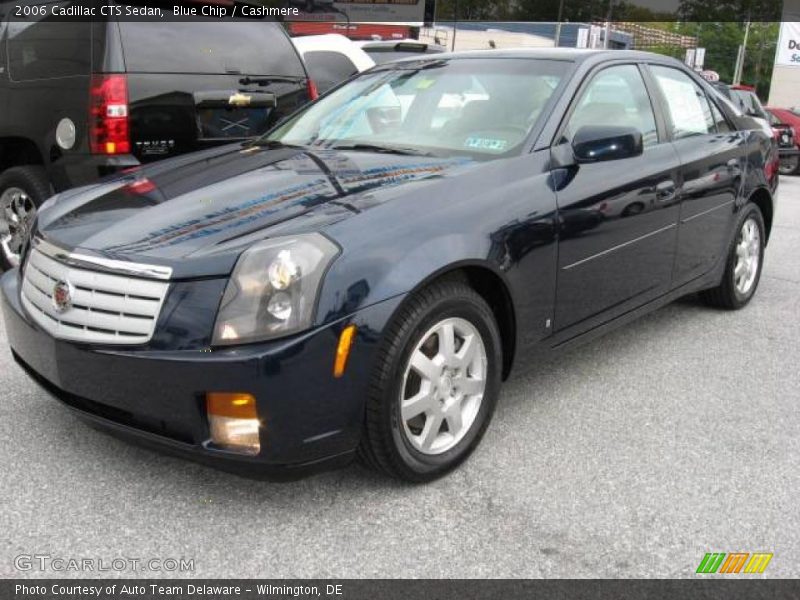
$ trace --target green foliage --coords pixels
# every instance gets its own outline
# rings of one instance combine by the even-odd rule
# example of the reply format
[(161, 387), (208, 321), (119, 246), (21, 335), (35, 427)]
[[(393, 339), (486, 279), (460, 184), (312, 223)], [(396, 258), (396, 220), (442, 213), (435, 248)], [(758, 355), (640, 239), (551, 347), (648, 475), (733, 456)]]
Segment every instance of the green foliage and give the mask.
[[(782, 0), (681, 0), (676, 14), (642, 7), (639, 0), (614, 0), (611, 19), (617, 21), (638, 21), (645, 25), (679, 34), (697, 37), (699, 46), (706, 48), (705, 68), (718, 72), (722, 81), (732, 82), (739, 46), (744, 40), (744, 20), (749, 16), (752, 20), (746, 53), (742, 82), (756, 86), (760, 97), (764, 98), (768, 95), (777, 40)], [(457, 3), (459, 20), (522, 21), (553, 21), (558, 13), (560, 0), (437, 0), (436, 20), (452, 21)], [(609, 0), (564, 0), (562, 20), (588, 22), (608, 19)], [(685, 49), (674, 47), (657, 47), (649, 50), (684, 60)]]
[[(670, 30), (676, 33), (698, 37), (698, 46), (706, 48), (704, 68), (715, 71), (719, 74), (722, 81), (730, 83), (733, 79), (739, 45), (743, 43), (745, 26), (742, 22), (710, 22), (674, 23)], [(765, 99), (768, 95), (779, 29), (779, 23), (770, 22), (764, 23), (751, 23), (744, 65), (742, 83), (756, 86), (760, 97)], [(685, 57), (685, 50), (667, 47), (657, 47), (649, 50), (681, 59)]]

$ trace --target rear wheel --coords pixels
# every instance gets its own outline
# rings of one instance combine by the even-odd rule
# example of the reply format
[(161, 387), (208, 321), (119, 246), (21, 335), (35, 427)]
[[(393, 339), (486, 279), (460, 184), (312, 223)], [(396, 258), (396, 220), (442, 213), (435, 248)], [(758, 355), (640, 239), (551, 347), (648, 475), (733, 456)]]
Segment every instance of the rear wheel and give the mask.
[(398, 478), (417, 482), (428, 481), (443, 475), (461, 463), (477, 446), (491, 419), (500, 388), (501, 350), (499, 331), (491, 309), (474, 290), (459, 280), (448, 280), (432, 285), (410, 298), (389, 328), (374, 371), (369, 394), (365, 424), (359, 455), (365, 463)]
[(44, 168), (40, 166), (22, 166), (11, 168), (0, 174), (0, 271), (18, 266), (21, 250), (31, 228), (38, 207), (51, 195), (52, 191)]
[(703, 293), (703, 297), (710, 305), (730, 309), (737, 309), (746, 305), (754, 295), (759, 283), (763, 263), (765, 236), (765, 226), (760, 209), (754, 204), (750, 203), (744, 207), (737, 223), (737, 233), (729, 250), (724, 276), (719, 286)]

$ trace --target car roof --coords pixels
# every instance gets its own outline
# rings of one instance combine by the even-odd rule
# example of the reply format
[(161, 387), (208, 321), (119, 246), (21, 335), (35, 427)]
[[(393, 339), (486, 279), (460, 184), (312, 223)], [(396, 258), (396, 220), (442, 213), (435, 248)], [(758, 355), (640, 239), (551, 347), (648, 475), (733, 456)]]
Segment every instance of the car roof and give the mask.
[(423, 47), (427, 49), (432, 49), (446, 51), (445, 47), (439, 44), (431, 43), (409, 38), (404, 39), (378, 40), (363, 40), (354, 42), (363, 48), (372, 49), (392, 49), (400, 45), (413, 45), (417, 47)]
[(334, 52), (347, 56), (360, 72), (375, 66), (375, 62), (363, 49), (348, 38), (340, 34), (324, 34), (320, 35), (314, 35), (293, 37), (290, 39), (302, 56), (309, 52)]
[(393, 62), (398, 63), (409, 61), (457, 59), (464, 58), (517, 58), (536, 59), (563, 60), (578, 63), (599, 63), (611, 59), (615, 60), (656, 61), (677, 66), (684, 66), (682, 62), (664, 55), (648, 52), (632, 50), (605, 49), (549, 48), (524, 48), (471, 50), (421, 56), (400, 59)]

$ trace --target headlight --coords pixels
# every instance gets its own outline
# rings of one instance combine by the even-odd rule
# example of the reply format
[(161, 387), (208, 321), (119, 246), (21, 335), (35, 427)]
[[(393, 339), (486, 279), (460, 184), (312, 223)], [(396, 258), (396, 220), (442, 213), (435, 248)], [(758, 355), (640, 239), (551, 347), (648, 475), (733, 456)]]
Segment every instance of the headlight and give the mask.
[(284, 336), (310, 328), (321, 280), (328, 266), (339, 252), (338, 247), (321, 234), (304, 234), (296, 236), (263, 241), (252, 246), (242, 254), (227, 285), (216, 321), (213, 339), (213, 345), (227, 345), (251, 342)]

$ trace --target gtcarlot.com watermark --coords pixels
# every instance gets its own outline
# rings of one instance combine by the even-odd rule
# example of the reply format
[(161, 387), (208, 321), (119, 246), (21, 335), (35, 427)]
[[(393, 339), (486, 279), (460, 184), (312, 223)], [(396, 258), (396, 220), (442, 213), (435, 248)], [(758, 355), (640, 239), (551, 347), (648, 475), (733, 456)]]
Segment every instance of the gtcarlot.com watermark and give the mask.
[(195, 572), (195, 559), (177, 558), (152, 558), (146, 559), (126, 557), (100, 558), (55, 556), (48, 554), (19, 554), (14, 559), (14, 567), (19, 571), (81, 572)]

